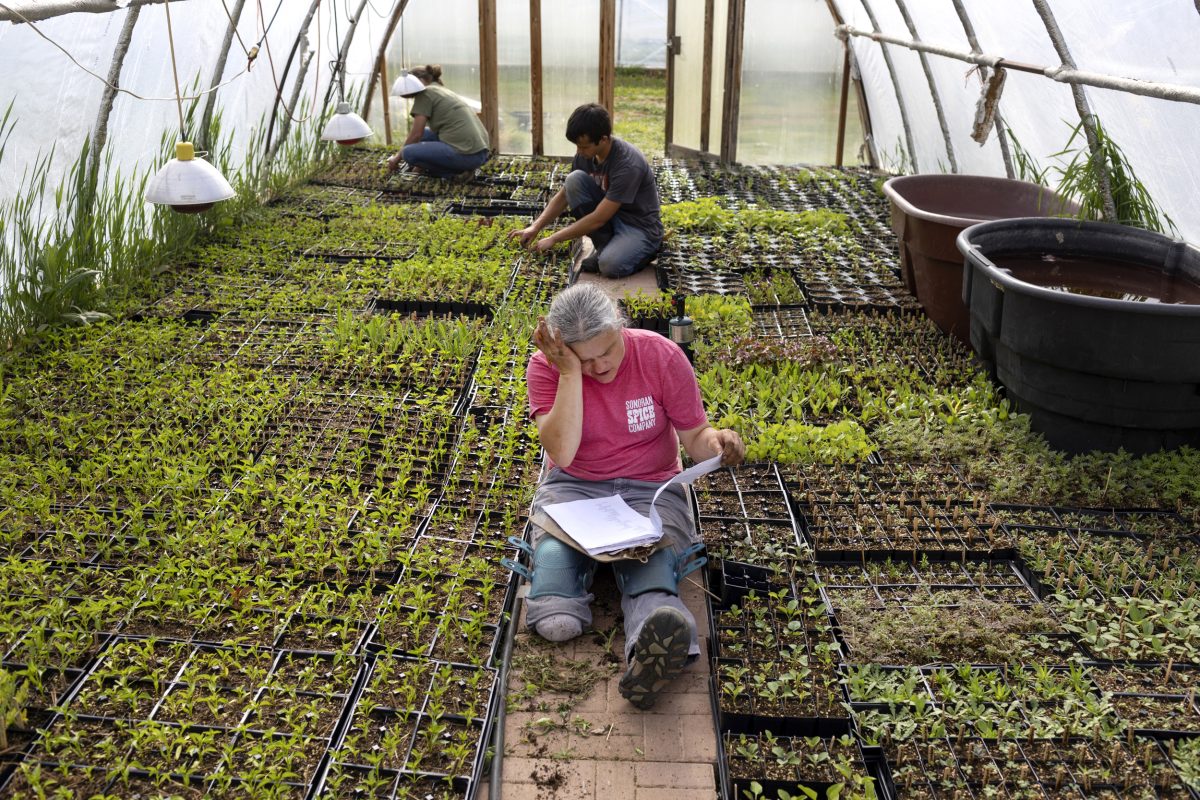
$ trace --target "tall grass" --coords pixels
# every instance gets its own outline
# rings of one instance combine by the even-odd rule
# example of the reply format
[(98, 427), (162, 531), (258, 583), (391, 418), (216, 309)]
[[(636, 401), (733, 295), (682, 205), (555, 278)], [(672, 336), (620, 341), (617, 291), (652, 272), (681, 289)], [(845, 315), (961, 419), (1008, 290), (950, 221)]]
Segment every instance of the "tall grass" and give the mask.
[(1107, 172), (1116, 214), (1115, 222), (1161, 233), (1177, 230), (1175, 224), (1157, 203), (1143, 183), (1137, 178), (1122, 149), (1107, 133), (1097, 118), (1096, 125), (1099, 146), (1094, 154), (1087, 143), (1082, 121), (1073, 127), (1064, 148), (1048, 157), (1059, 160), (1057, 164), (1041, 167), (1009, 128), (1007, 132), (1012, 145), (1018, 178), (1047, 186), (1057, 177), (1056, 192), (1079, 202), (1081, 219), (1105, 219), (1103, 184), (1103, 174)]
[[(263, 162), (265, 127), (263, 118), (250, 130), (244, 163), (233, 163), (234, 136), (246, 136), (245, 131), (223, 131), (219, 114), (213, 121), (208, 141), (212, 143), (208, 158), (230, 181), (238, 196), (200, 215), (184, 215), (143, 202), (147, 182), (158, 167), (130, 175), (113, 166), (112, 148), (106, 147), (97, 166), (88, 163), (89, 141), (84, 141), (61, 183), (48, 192), (49, 174), (57, 154), (54, 147), (34, 160), (23, 173), (20, 196), (0, 205), (0, 350), (10, 350), (21, 340), (51, 327), (67, 324), (84, 324), (107, 317), (104, 311), (140, 290), (158, 267), (203, 237), (246, 220), (266, 199), (310, 175), (331, 152), (318, 137), (327, 114), (314, 114), (307, 124), (295, 126), (271, 163)], [(16, 127), (11, 103), (0, 121), (0, 167), (4, 166), (5, 148)], [(167, 155), (178, 133), (172, 128), (162, 134), (159, 151)], [(193, 103), (186, 122), (192, 126)]]
[(1072, 157), (1066, 165), (1057, 169), (1059, 177), (1058, 193), (1078, 199), (1081, 205), (1081, 217), (1097, 219), (1104, 217), (1103, 175), (1106, 171), (1116, 213), (1115, 222), (1163, 233), (1166, 227), (1176, 231), (1174, 223), (1158, 205), (1142, 182), (1135, 175), (1122, 149), (1107, 133), (1097, 118), (1096, 129), (1098, 148), (1093, 153), (1085, 141), (1075, 144), (1083, 135), (1082, 122), (1074, 127), (1065, 148), (1051, 157), (1058, 158)]

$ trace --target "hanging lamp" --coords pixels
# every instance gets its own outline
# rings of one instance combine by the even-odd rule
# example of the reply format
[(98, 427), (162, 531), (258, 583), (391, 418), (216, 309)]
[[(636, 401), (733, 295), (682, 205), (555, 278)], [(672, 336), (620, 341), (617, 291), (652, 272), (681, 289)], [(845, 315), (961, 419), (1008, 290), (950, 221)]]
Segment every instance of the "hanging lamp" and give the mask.
[(424, 83), (416, 76), (407, 72), (400, 75), (394, 82), (390, 91), (390, 95), (405, 97), (421, 92), (426, 88)]
[[(345, 63), (339, 50), (335, 61), (331, 62), (332, 80), (336, 82), (338, 93), (338, 103), (334, 114), (325, 125), (320, 138), (326, 141), (336, 141), (339, 145), (346, 146), (354, 145), (373, 135), (373, 131), (369, 124), (359, 115), (352, 111), (344, 97)], [(340, 40), (338, 29), (338, 11), (336, 3), (333, 8), (335, 37)]]
[(168, 161), (149, 182), (145, 198), (147, 202), (168, 205), (174, 210), (181, 213), (199, 213), (209, 209), (217, 202), (235, 197), (236, 192), (220, 172), (203, 158), (196, 157), (193, 144), (189, 142), (178, 142), (175, 147), (176, 156)]
[(338, 103), (335, 113), (326, 124), (321, 135), (321, 139), (327, 141), (335, 141), (340, 145), (347, 146), (355, 144), (373, 135), (373, 131), (369, 124), (359, 115), (351, 110), (350, 105), (343, 100)]
[[(234, 197), (236, 193), (230, 184), (218, 170), (204, 159), (196, 156), (193, 144), (187, 141), (178, 141), (175, 147), (175, 157), (169, 160), (148, 183), (145, 199), (148, 203), (168, 205), (178, 213), (199, 213), (210, 209), (217, 202)], [(181, 138), (184, 137), (185, 125), (178, 79), (170, 11), (170, 1), (166, 0), (165, 6)]]

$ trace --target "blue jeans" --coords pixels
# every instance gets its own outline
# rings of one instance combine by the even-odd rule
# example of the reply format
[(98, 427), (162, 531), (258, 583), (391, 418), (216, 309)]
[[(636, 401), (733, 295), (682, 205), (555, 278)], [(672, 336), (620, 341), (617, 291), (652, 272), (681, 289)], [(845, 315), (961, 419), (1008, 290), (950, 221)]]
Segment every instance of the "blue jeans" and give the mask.
[[(598, 264), (600, 273), (611, 278), (622, 277), (636, 272), (652, 260), (658, 251), (662, 241), (642, 229), (624, 222), (615, 214), (604, 226), (588, 234), (599, 253)], [(564, 184), (569, 207), (576, 217), (582, 217), (594, 210), (605, 196), (604, 192), (589, 174), (581, 170), (575, 170), (568, 175)]]
[[(587, 555), (560, 543), (535, 524), (533, 528), (535, 551), (553, 562), (540, 565), (536, 554), (533, 563), (533, 576), (526, 602), (526, 625), (532, 630), (541, 619), (560, 614), (576, 617), (585, 628), (592, 623), (590, 584), (598, 563)], [(679, 610), (688, 622), (691, 634), (689, 655), (699, 654), (699, 647), (694, 616), (678, 596), (677, 586), (669, 586), (670, 579), (664, 581), (660, 558), (652, 558), (651, 564), (629, 559), (612, 563), (621, 590), (627, 651), (631, 649), (644, 622), (656, 609), (666, 606)], [(534, 516), (547, 504), (620, 494), (633, 509), (643, 514), (648, 514), (650, 501), (659, 484), (629, 479), (585, 482), (555, 467), (537, 488), (533, 503)], [(672, 486), (661, 495), (656, 505), (663, 522), (663, 535), (672, 544), (655, 555), (668, 557), (672, 561), (697, 539), (689, 502), (680, 486)], [(552, 553), (544, 551), (543, 538), (557, 545)]]
[(490, 159), (491, 153), (487, 148), (472, 154), (464, 154), (447, 144), (440, 141), (436, 133), (426, 128), (421, 142), (404, 146), (402, 152), (404, 161), (415, 167), (420, 167), (424, 172), (432, 177), (447, 177), (477, 169)]

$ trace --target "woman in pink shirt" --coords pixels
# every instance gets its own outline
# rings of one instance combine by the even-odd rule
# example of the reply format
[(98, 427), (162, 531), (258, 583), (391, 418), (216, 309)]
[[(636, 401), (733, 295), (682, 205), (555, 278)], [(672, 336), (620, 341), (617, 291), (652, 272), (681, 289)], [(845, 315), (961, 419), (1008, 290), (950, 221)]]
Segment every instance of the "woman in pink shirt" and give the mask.
[[(739, 465), (746, 450), (737, 432), (709, 426), (693, 369), (681, 348), (655, 332), (627, 329), (615, 303), (594, 284), (578, 284), (560, 293), (534, 331), (535, 353), (528, 366), (527, 381), (531, 413), (553, 467), (534, 495), (534, 513), (547, 504), (620, 495), (635, 510), (646, 515), (656, 488), (682, 469), (679, 444), (698, 462), (720, 454), (724, 465)], [(645, 561), (627, 560), (613, 563), (624, 612), (628, 668), (620, 683), (621, 694), (641, 708), (650, 708), (658, 694), (699, 652), (695, 620), (678, 596), (678, 581), (697, 533), (683, 489), (676, 485), (665, 490), (656, 503), (669, 544)], [(598, 562), (534, 526), (535, 535), (531, 585), (527, 601), (527, 624), (547, 640), (564, 641), (579, 635), (592, 621), (589, 587)]]

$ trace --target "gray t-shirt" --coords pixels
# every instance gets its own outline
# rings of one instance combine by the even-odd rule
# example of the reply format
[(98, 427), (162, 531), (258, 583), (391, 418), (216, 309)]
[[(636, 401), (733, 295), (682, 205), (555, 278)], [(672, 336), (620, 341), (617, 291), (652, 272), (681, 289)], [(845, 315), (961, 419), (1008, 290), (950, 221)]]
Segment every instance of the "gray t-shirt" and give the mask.
[(660, 213), (660, 201), (653, 173), (644, 155), (634, 146), (618, 138), (612, 138), (608, 157), (601, 163), (576, 155), (571, 169), (588, 172), (605, 193), (605, 198), (622, 204), (616, 215), (623, 222), (646, 231), (650, 236), (660, 239), (664, 236)]

